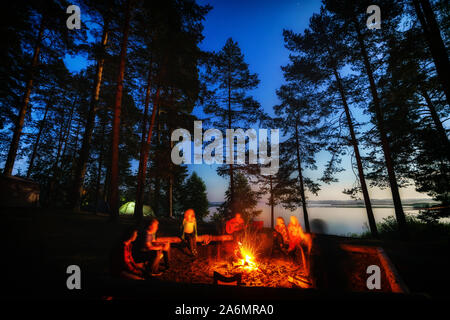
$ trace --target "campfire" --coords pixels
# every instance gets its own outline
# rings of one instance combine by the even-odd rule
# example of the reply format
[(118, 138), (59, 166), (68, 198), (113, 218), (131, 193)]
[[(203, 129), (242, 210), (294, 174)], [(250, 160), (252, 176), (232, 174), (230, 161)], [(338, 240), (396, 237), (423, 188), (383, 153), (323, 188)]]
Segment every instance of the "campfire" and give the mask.
[(309, 278), (308, 272), (304, 265), (298, 263), (284, 257), (275, 258), (268, 255), (259, 254), (255, 247), (247, 246), (239, 241), (231, 262), (221, 261), (220, 260), (212, 264), (210, 269), (226, 277), (232, 278), (237, 274), (241, 274), (243, 285), (248, 286), (285, 287), (293, 287), (308, 288), (312, 287), (312, 283)]
[(246, 250), (241, 248), (241, 253), (244, 258), (240, 259), (240, 266), (241, 266), (245, 269), (250, 271), (257, 270), (258, 268), (257, 264), (254, 261), (254, 257), (249, 254), (248, 254)]
[(246, 286), (267, 287), (302, 288), (309, 288), (314, 287), (307, 268), (302, 262), (292, 260), (286, 257), (280, 256), (271, 256), (270, 243), (270, 239), (267, 235), (254, 232), (246, 234), (238, 242), (234, 243), (230, 241), (221, 242), (198, 247), (199, 251), (199, 257), (193, 261), (188, 258), (181, 250), (174, 250), (173, 254), (174, 263), (171, 263), (171, 268), (161, 276), (161, 279), (189, 283), (202, 283), (209, 284), (213, 283), (214, 271), (225, 277), (231, 278), (236, 275), (240, 274), (242, 279), (241, 285)]
[(249, 246), (245, 246), (242, 242), (238, 242), (238, 245), (235, 251), (235, 255), (238, 259), (238, 262), (233, 264), (237, 267), (243, 269), (247, 271), (254, 271), (259, 270), (257, 263), (255, 261), (256, 251), (255, 247)]

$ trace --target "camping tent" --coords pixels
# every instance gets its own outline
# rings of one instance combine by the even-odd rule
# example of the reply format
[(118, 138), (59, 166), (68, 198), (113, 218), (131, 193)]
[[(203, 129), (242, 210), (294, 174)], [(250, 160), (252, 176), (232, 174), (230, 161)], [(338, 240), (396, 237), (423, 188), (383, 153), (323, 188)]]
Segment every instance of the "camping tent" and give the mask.
[[(130, 215), (134, 214), (135, 206), (135, 202), (128, 202), (124, 204), (119, 208), (119, 213), (122, 214), (126, 215)], [(146, 216), (154, 216), (153, 210), (152, 210), (150, 206), (146, 205), (144, 205), (143, 208), (143, 215)]]

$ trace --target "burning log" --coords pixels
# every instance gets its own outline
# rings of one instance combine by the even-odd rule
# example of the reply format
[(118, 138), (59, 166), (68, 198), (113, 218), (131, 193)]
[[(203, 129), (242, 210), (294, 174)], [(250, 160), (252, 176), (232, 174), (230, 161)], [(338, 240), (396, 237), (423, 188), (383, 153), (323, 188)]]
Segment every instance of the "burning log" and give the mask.
[(234, 253), (235, 257), (233, 257), (239, 260), (237, 262), (233, 261), (233, 264), (232, 262), (234, 268), (241, 268), (245, 270), (246, 271), (254, 271), (259, 270), (258, 264), (257, 264), (255, 260), (256, 250), (254, 247), (249, 246), (245, 246), (239, 241)]

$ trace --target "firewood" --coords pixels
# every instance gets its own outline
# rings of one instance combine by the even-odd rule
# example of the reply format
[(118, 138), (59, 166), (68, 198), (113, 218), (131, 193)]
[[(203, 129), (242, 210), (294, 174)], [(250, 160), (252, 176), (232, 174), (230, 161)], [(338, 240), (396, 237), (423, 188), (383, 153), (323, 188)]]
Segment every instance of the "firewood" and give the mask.
[(295, 279), (303, 282), (309, 285), (313, 285), (312, 284), (308, 279), (304, 277), (299, 275), (295, 275), (294, 277)]
[(295, 279), (290, 276), (288, 276), (288, 281), (299, 287), (304, 288), (309, 288), (309, 284), (299, 280)]

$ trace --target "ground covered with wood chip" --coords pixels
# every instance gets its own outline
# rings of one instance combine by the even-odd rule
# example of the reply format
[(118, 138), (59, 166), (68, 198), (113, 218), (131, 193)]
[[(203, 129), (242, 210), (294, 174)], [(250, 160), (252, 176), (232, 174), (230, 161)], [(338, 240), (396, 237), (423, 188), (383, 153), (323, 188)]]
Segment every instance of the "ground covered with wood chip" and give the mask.
[(199, 253), (197, 258), (190, 257), (183, 246), (173, 246), (171, 253), (170, 268), (163, 273), (159, 278), (162, 280), (173, 281), (188, 283), (197, 283), (212, 284), (214, 272), (217, 272), (226, 277), (230, 277), (238, 273), (242, 273), (242, 286), (263, 287), (281, 287), (290, 288), (294, 287), (309, 288), (313, 285), (304, 267), (300, 263), (293, 261), (289, 258), (260, 256), (256, 258), (257, 268), (252, 270), (240, 267), (236, 262), (232, 253), (223, 245), (210, 244), (206, 246), (198, 246)]
[[(347, 280), (347, 289), (351, 291), (369, 291), (366, 282), (369, 275), (367, 273), (367, 267), (371, 265), (382, 266), (382, 264), (378, 257), (373, 254), (357, 252), (346, 252), (346, 259), (342, 259), (342, 270), (346, 270)], [(380, 277), (381, 288), (376, 290), (383, 292), (390, 292), (391, 288), (385, 272), (381, 272)]]

